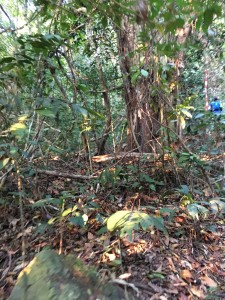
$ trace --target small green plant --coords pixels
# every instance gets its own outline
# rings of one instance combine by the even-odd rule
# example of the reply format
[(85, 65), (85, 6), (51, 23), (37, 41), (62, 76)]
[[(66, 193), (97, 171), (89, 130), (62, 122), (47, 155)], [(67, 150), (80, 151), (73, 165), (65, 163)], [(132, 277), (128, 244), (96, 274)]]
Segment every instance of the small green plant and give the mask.
[[(36, 208), (39, 207), (43, 207), (50, 208), (56, 211), (55, 215), (50, 218), (45, 226), (48, 227), (60, 222), (73, 224), (73, 225), (81, 227), (85, 227), (88, 223), (89, 218), (88, 213), (92, 210), (98, 210), (99, 205), (92, 201), (92, 197), (87, 201), (87, 205), (82, 203), (78, 200), (76, 200), (76, 204), (74, 204), (74, 197), (70, 192), (64, 191), (60, 197), (56, 198), (48, 197), (35, 202), (32, 206)], [(103, 223), (103, 219), (101, 215), (97, 212), (96, 217), (96, 221)]]
[(121, 182), (121, 181), (124, 176), (124, 175), (122, 172), (123, 170), (121, 166), (117, 166), (114, 168), (106, 168), (101, 174), (99, 178), (99, 181), (102, 186), (107, 189), (108, 188), (112, 188), (116, 187), (117, 184)]
[(164, 221), (162, 217), (158, 216), (148, 215), (148, 214), (137, 211), (132, 211), (120, 210), (122, 211), (118, 211), (109, 217), (107, 221), (107, 227), (108, 231), (112, 232), (119, 231), (119, 236), (122, 237), (126, 235), (127, 235), (131, 238), (134, 230), (139, 230), (141, 229), (145, 231), (149, 230), (149, 229), (154, 227), (159, 230), (166, 234), (168, 234), (165, 226), (164, 225)]

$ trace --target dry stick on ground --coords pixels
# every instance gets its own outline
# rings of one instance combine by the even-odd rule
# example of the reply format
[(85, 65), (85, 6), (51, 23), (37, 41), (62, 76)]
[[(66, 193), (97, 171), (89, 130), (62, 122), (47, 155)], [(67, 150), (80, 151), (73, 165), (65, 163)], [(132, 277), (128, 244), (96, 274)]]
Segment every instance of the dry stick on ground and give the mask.
[(46, 174), (46, 175), (62, 177), (75, 179), (86, 180), (94, 179), (98, 178), (98, 176), (92, 175), (83, 175), (67, 173), (60, 172), (56, 171), (44, 170), (40, 169), (36, 169), (36, 171), (37, 173)]

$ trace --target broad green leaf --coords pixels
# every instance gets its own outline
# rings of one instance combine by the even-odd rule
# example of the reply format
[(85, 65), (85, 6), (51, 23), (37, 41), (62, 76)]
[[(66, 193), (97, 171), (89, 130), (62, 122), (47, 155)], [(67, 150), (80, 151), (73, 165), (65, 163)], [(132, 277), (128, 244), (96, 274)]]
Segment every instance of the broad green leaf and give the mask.
[(209, 201), (210, 206), (213, 212), (216, 213), (220, 211), (223, 213), (225, 213), (225, 201), (223, 201), (219, 199), (213, 199)]
[(165, 233), (165, 234), (169, 234), (167, 232), (167, 230), (164, 225), (164, 221), (162, 217), (159, 217), (151, 216), (154, 227), (159, 230)]
[(191, 217), (194, 218), (199, 219), (199, 215), (200, 216), (206, 217), (208, 215), (209, 211), (208, 209), (203, 206), (196, 203), (191, 203), (186, 206), (188, 212)]
[(150, 226), (153, 226), (167, 234), (167, 231), (164, 225), (163, 220), (161, 217), (156, 217), (149, 215), (145, 213), (138, 212), (118, 211), (109, 218), (107, 222), (107, 229), (110, 231), (120, 230), (120, 236), (122, 236), (127, 235), (131, 237), (134, 230), (139, 230), (137, 229), (141, 228), (146, 231)]
[(206, 115), (203, 113), (199, 113), (193, 117), (195, 118), (193, 119), (198, 119), (204, 117)]
[(132, 212), (122, 210), (115, 213), (111, 216), (109, 218), (107, 222), (107, 229), (110, 231), (114, 231), (121, 227), (129, 218), (131, 216)]
[(189, 193), (189, 187), (186, 185), (181, 185), (181, 188), (177, 190), (179, 191), (179, 192), (185, 195), (188, 195)]
[(34, 110), (40, 115), (53, 118), (55, 117), (55, 114), (52, 109), (48, 108), (42, 108)]
[(214, 10), (212, 7), (207, 9), (206, 10), (204, 13), (203, 20), (203, 24), (202, 28), (204, 32), (207, 32), (209, 25), (212, 23), (214, 14)]
[(192, 115), (187, 109), (183, 108), (181, 110), (183, 114), (187, 116), (188, 118), (192, 118)]
[(168, 221), (171, 222), (174, 217), (175, 213), (176, 213), (176, 209), (173, 209), (165, 207), (166, 208), (162, 208), (158, 211), (160, 211), (160, 214), (169, 214), (169, 218)]
[(149, 187), (151, 190), (156, 191), (156, 186), (154, 184), (150, 184)]
[(148, 77), (149, 73), (149, 72), (143, 69), (141, 69), (141, 73), (144, 77)]
[(79, 216), (71, 217), (70, 216), (69, 220), (72, 224), (77, 226), (84, 227), (84, 221), (81, 215), (77, 215)]
[(132, 74), (131, 78), (131, 82), (134, 83), (135, 83), (137, 79), (140, 74), (140, 71), (135, 72), (134, 74)]

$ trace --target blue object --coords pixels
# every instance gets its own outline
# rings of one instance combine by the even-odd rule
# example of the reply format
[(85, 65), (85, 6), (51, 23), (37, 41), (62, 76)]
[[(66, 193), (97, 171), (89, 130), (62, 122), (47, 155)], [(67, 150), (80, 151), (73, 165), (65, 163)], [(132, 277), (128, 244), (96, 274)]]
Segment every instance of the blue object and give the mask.
[(211, 102), (210, 104), (210, 108), (211, 112), (212, 112), (216, 114), (217, 114), (221, 113), (222, 109), (222, 108), (219, 101), (217, 99), (215, 102), (215, 100)]

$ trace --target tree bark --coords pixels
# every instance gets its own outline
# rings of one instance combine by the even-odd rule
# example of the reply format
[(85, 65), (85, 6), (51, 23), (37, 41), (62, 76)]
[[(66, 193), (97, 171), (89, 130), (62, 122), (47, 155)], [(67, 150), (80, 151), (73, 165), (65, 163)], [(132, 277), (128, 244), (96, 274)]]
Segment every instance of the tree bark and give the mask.
[[(155, 103), (150, 94), (150, 89), (154, 76), (151, 66), (152, 62), (150, 44), (146, 48), (147, 50), (143, 51), (140, 55), (136, 53), (137, 35), (140, 27), (136, 24), (131, 24), (127, 16), (123, 16), (121, 27), (118, 33), (118, 50), (120, 58), (120, 66), (123, 77), (124, 88), (123, 92), (126, 108), (128, 127), (127, 131), (128, 147), (131, 150), (142, 152), (152, 152), (152, 143), (157, 136), (160, 125), (158, 120), (159, 118), (159, 107), (158, 103)], [(141, 73), (141, 69), (148, 71), (148, 75), (144, 76)], [(139, 76), (135, 79), (134, 70), (135, 68), (135, 72), (140, 72)], [(141, 57), (142, 55), (143, 62), (141, 62)]]

